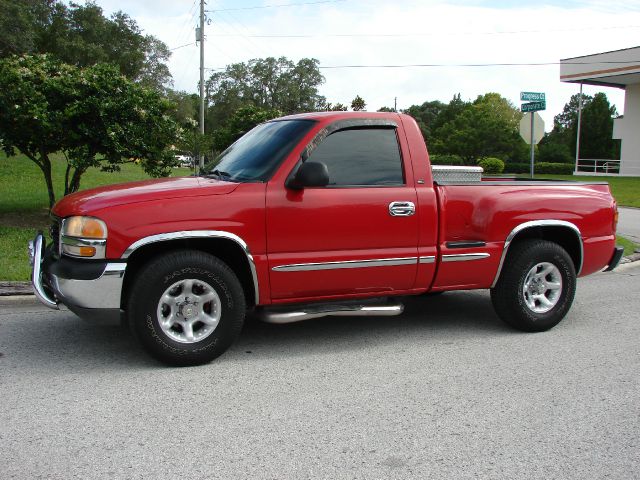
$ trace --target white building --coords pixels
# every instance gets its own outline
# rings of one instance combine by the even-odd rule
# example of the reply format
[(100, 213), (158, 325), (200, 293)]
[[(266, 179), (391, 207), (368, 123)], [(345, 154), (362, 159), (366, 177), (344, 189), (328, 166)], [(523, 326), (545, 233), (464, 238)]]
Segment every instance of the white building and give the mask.
[[(560, 80), (564, 82), (614, 87), (625, 89), (624, 116), (614, 120), (613, 139), (621, 139), (620, 175), (635, 176), (640, 176), (640, 46), (626, 49), (566, 59), (561, 60), (560, 73)], [(602, 173), (606, 171), (606, 160), (603, 160), (597, 171)]]

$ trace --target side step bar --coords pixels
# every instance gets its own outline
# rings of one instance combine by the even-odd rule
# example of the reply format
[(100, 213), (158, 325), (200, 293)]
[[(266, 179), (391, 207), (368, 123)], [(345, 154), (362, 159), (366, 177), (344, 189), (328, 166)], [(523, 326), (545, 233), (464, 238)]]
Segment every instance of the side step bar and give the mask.
[(322, 304), (299, 306), (284, 308), (272, 308), (266, 309), (261, 312), (261, 320), (267, 323), (276, 324), (284, 324), (296, 322), (328, 316), (396, 316), (401, 314), (404, 310), (404, 305), (397, 303), (369, 304), (364, 303), (356, 304), (350, 303), (348, 304)]

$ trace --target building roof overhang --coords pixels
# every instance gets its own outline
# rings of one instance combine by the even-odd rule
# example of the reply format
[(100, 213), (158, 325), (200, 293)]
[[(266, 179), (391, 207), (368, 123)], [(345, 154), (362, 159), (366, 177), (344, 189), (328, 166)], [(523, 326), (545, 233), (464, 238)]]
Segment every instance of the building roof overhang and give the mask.
[(632, 84), (640, 84), (640, 46), (626, 49), (564, 59), (560, 60), (560, 78), (561, 82), (578, 83), (623, 88)]

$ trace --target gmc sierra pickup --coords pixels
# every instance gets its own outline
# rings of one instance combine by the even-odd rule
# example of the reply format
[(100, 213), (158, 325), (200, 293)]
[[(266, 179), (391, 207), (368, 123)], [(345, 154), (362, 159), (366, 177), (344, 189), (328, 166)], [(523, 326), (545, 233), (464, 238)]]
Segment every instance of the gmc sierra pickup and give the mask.
[(489, 289), (496, 312), (507, 324), (525, 331), (545, 331), (562, 320), (573, 302), (577, 277), (616, 267), (623, 251), (615, 245), (617, 210), (607, 184), (480, 178), (481, 168), (432, 168), (422, 134), (412, 117), (396, 113), (330, 112), (293, 115), (261, 124), (239, 139), (198, 176), (152, 180), (87, 190), (63, 198), (52, 210), (51, 246), (40, 232), (30, 244), (33, 289), (43, 304), (56, 309), (61, 303), (83, 318), (124, 317), (145, 349), (163, 362), (180, 366), (206, 363), (224, 352), (240, 334), (247, 309), (256, 310), (266, 322), (283, 323), (331, 315), (398, 315), (403, 305), (393, 298), (451, 290)]

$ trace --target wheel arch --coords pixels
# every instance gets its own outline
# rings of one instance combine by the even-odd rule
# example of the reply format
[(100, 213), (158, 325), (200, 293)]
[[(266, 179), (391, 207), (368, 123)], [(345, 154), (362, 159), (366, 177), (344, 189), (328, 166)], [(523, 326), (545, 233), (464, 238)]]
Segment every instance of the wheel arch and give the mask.
[(126, 305), (129, 291), (138, 271), (151, 259), (161, 254), (180, 249), (190, 249), (197, 250), (214, 255), (226, 263), (238, 277), (245, 293), (245, 297), (248, 305), (255, 306), (259, 301), (259, 287), (255, 264), (254, 260), (246, 243), (242, 238), (229, 232), (221, 231), (180, 231), (155, 235), (143, 238), (135, 242), (126, 249), (121, 258), (127, 261), (127, 266), (122, 289), (121, 304), (122, 309)]
[(491, 288), (495, 287), (501, 274), (504, 263), (510, 247), (517, 242), (527, 239), (543, 239), (556, 243), (566, 250), (573, 261), (577, 276), (579, 276), (582, 266), (584, 256), (582, 235), (578, 227), (574, 224), (570, 222), (561, 220), (536, 220), (523, 223), (517, 226), (510, 232), (505, 241), (497, 272), (492, 283)]

